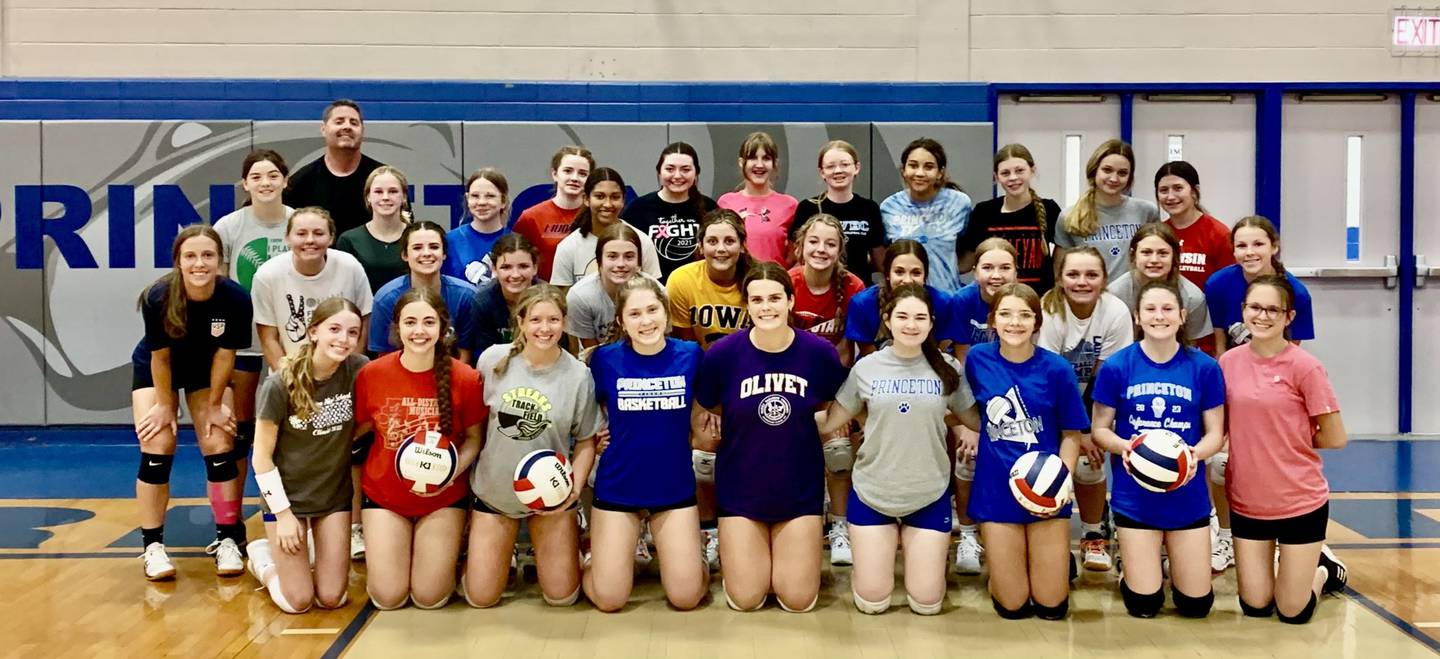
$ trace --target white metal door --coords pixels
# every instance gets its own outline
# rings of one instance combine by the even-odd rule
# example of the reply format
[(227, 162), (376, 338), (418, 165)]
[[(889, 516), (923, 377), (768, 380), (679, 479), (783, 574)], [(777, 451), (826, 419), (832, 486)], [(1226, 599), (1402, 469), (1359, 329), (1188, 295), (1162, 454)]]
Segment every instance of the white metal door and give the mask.
[(1302, 279), (1313, 297), (1316, 340), (1304, 346), (1325, 363), (1351, 433), (1393, 433), (1397, 431), (1398, 361), (1398, 295), (1377, 272), (1387, 266), (1387, 256), (1398, 255), (1399, 106), (1395, 97), (1380, 102), (1306, 101), (1293, 97), (1285, 100), (1283, 116), (1282, 179), (1282, 258)]
[(1174, 160), (1184, 160), (1195, 166), (1200, 175), (1201, 205), (1213, 216), (1228, 225), (1241, 217), (1253, 214), (1255, 195), (1255, 125), (1256, 109), (1254, 97), (1247, 95), (1217, 95), (1213, 101), (1175, 100), (1168, 96), (1136, 97), (1133, 108), (1133, 143), (1137, 161), (1133, 196), (1154, 200), (1154, 174), (1163, 163)]
[(1019, 143), (1025, 145), (1035, 158), (1038, 175), (1032, 187), (1043, 196), (1054, 199), (1062, 208), (1068, 208), (1085, 189), (1084, 166), (1092, 151), (1105, 141), (1119, 136), (1120, 123), (1119, 98), (1111, 95), (1102, 96), (1076, 97), (1089, 100), (1060, 101), (1062, 97), (1048, 98), (1036, 103), (1033, 96), (1004, 95), (999, 99), (997, 118), (998, 144)]
[[(1424, 287), (1414, 291), (1414, 317), (1413, 330), (1414, 352), (1412, 400), (1412, 432), (1432, 434), (1440, 433), (1440, 386), (1440, 278), (1430, 277)], [(1416, 119), (1414, 200), (1415, 254), (1423, 255), (1431, 266), (1440, 265), (1440, 215), (1436, 209), (1440, 207), (1440, 160), (1434, 156), (1440, 149), (1440, 104), (1429, 97), (1422, 97), (1416, 101)]]

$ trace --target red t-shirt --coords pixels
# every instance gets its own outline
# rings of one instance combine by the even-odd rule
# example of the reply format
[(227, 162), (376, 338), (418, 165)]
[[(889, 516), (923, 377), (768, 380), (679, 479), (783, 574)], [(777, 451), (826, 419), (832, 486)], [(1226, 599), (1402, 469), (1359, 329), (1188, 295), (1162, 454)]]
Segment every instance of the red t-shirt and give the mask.
[(1260, 358), (1251, 348), (1243, 346), (1226, 352), (1219, 360), (1225, 382), (1230, 457), (1226, 468), (1226, 491), (1233, 510), (1247, 517), (1270, 520), (1294, 517), (1314, 511), (1329, 500), (1328, 483), (1322, 471), (1322, 461), (1314, 445), (1315, 426), (1313, 418), (1340, 410), (1334, 391), (1321, 361), (1297, 346), (1290, 345), (1271, 358)]
[[(407, 517), (419, 517), (453, 504), (469, 494), (468, 473), (458, 470), (459, 449), (465, 429), (483, 424), (487, 418), (478, 371), (458, 360), (451, 359), (452, 423), (454, 438), (439, 434), (436, 388), (433, 371), (417, 373), (405, 369), (400, 362), (400, 352), (393, 352), (371, 362), (361, 369), (355, 384), (355, 424), (373, 423), (376, 442), (370, 447), (362, 472), (362, 490), (367, 497), (384, 508)], [(433, 483), (426, 476), (449, 475)]]
[(558, 206), (552, 198), (523, 211), (513, 227), (513, 231), (520, 234), (537, 247), (540, 253), (540, 259), (537, 265), (537, 275), (548, 282), (551, 276), (554, 256), (557, 246), (571, 231), (571, 225), (575, 217), (583, 206), (568, 210)]
[(1178, 229), (1170, 219), (1165, 221), (1174, 231), (1181, 244), (1179, 267), (1181, 275), (1203, 290), (1210, 275), (1227, 266), (1235, 263), (1234, 252), (1230, 239), (1230, 229), (1217, 219), (1204, 213), (1195, 223), (1184, 229)]
[[(796, 328), (810, 331), (828, 340), (833, 344), (838, 344), (844, 337), (845, 326), (836, 320), (841, 306), (837, 305), (833, 289), (817, 295), (810, 291), (804, 279), (804, 266), (796, 266), (789, 271), (795, 294), (793, 313)], [(847, 272), (843, 288), (843, 301), (839, 304), (847, 306), (851, 297), (865, 288), (864, 284), (856, 275)]]

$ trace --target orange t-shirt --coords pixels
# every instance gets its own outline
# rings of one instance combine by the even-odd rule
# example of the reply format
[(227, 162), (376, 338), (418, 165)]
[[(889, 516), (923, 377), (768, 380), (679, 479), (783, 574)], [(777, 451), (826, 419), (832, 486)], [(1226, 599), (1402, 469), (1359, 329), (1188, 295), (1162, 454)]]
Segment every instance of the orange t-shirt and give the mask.
[(513, 231), (520, 234), (537, 247), (540, 253), (540, 259), (537, 265), (538, 276), (548, 282), (551, 277), (554, 255), (558, 245), (571, 231), (571, 224), (575, 217), (583, 206), (568, 210), (558, 206), (552, 198), (523, 211), (513, 227)]

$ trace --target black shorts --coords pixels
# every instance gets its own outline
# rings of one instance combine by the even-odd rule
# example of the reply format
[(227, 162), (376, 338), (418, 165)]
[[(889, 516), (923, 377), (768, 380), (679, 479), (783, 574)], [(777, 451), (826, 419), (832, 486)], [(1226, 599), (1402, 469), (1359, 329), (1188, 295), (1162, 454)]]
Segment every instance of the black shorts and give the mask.
[[(469, 505), (471, 510), (478, 512), (505, 517), (512, 519), (524, 519), (523, 517), (519, 518), (495, 510), (483, 502), (479, 496), (471, 495)], [(566, 510), (578, 510), (580, 504), (577, 500)], [(538, 514), (538, 510), (536, 512), (530, 514)]]
[(367, 458), (369, 449), (374, 444), (374, 432), (372, 431), (356, 437), (351, 445), (351, 465), (357, 467), (362, 466)]
[[(171, 363), (171, 387), (175, 390), (190, 394), (210, 388), (210, 369), (211, 363), (207, 360), (203, 364)], [(132, 391), (155, 387), (149, 362), (132, 361)]]
[(1325, 541), (1328, 524), (1328, 501), (1316, 510), (1296, 516), (1282, 519), (1266, 520), (1250, 518), (1235, 512), (1231, 511), (1231, 525), (1233, 536), (1240, 539), (1260, 541), (1275, 541), (1283, 545), (1296, 545), (1311, 544)]
[(262, 356), (258, 355), (236, 355), (234, 365), (234, 370), (250, 373), (259, 373), (263, 371), (265, 364)]
[(667, 511), (697, 506), (697, 499), (693, 495), (683, 500), (670, 504), (654, 506), (646, 506), (642, 507), (608, 502), (598, 498), (593, 499), (592, 506), (595, 509), (621, 513), (646, 514), (652, 515)]
[(1208, 514), (1191, 522), (1172, 526), (1159, 527), (1136, 520), (1112, 509), (1113, 522), (1116, 527), (1136, 530), (1159, 531), (1180, 531), (1204, 528), (1208, 527), (1210, 523), (1210, 518)]

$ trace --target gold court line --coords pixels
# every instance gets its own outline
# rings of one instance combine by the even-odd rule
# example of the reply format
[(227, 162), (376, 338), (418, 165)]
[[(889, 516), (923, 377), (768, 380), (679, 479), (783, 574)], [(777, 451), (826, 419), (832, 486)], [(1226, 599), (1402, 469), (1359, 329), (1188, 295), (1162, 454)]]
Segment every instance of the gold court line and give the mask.
[(282, 631), (280, 635), (294, 635), (298, 636), (305, 635), (334, 635), (341, 631), (337, 628), (290, 628)]
[(1415, 622), (1417, 623), (1412, 623), (1415, 627), (1423, 629), (1431, 629), (1440, 628), (1440, 622)]

